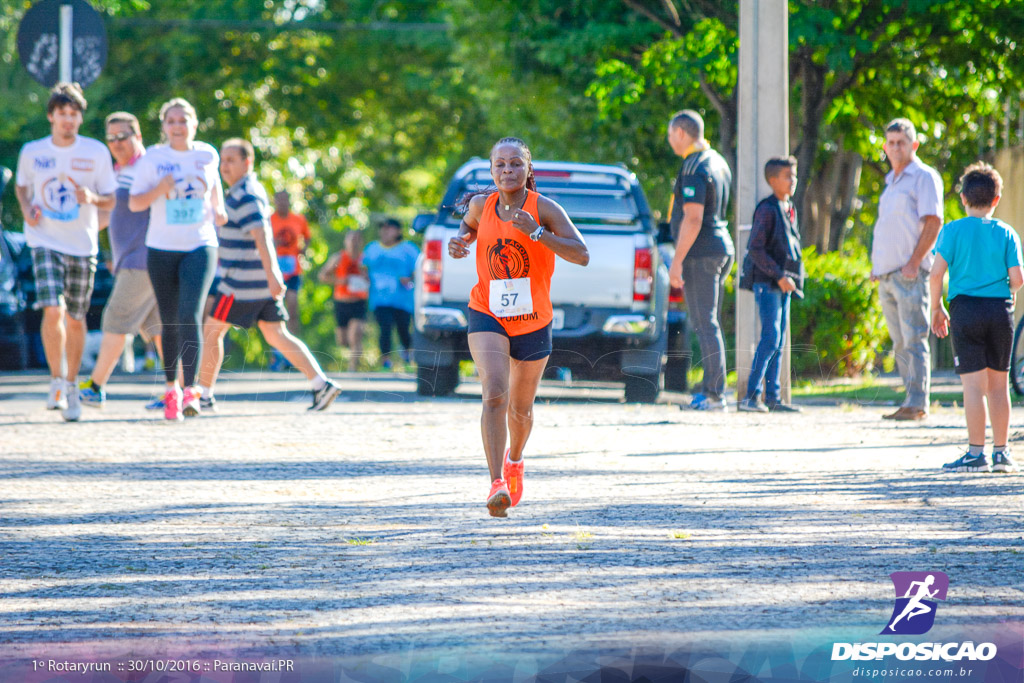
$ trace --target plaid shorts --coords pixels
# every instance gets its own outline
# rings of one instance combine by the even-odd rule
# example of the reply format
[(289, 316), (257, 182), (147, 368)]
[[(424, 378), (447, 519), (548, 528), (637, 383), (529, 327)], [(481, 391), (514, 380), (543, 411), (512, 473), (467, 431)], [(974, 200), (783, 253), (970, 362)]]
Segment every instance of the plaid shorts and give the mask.
[(69, 315), (76, 320), (84, 320), (89, 309), (97, 263), (96, 257), (88, 256), (71, 256), (51, 249), (34, 247), (31, 249), (33, 264), (33, 270), (36, 286), (36, 301), (34, 305), (36, 309), (65, 306)]

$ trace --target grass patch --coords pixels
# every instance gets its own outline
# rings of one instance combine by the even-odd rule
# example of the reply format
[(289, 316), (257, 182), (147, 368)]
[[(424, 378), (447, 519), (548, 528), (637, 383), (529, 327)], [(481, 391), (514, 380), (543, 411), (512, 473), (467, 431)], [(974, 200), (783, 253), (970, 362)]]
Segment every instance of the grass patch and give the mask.
[[(794, 383), (792, 391), (794, 399), (822, 399), (833, 400), (838, 403), (896, 405), (901, 404), (904, 398), (904, 392), (899, 386), (881, 382), (874, 376), (867, 376), (858, 380), (839, 383), (798, 380)], [(955, 407), (962, 405), (963, 399), (962, 388), (958, 385), (944, 385), (937, 388), (933, 385), (930, 395), (930, 402)], [(1011, 401), (1014, 406), (1024, 406), (1024, 400), (1011, 392)]]
[(579, 529), (572, 533), (571, 538), (576, 545), (577, 550), (590, 550), (594, 536), (592, 533), (583, 529)]
[[(812, 398), (861, 403), (901, 403), (905, 395), (901, 388), (879, 382), (875, 376), (868, 376), (851, 383), (823, 383), (804, 381), (795, 384), (792, 391), (794, 398)], [(962, 401), (962, 390), (957, 389), (932, 390), (931, 400), (946, 403), (954, 401)]]
[(374, 544), (376, 540), (369, 538), (352, 538), (350, 539), (346, 539), (346, 543), (350, 545), (359, 546), (364, 546)]

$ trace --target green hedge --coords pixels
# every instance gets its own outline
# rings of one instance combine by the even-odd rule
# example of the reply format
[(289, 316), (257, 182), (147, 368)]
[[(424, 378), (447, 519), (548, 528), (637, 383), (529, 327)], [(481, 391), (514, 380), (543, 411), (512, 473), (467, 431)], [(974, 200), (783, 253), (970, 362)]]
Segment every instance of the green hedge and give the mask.
[[(869, 256), (864, 246), (853, 245), (845, 251), (818, 254), (813, 246), (803, 251), (807, 277), (804, 288), (805, 299), (794, 299), (791, 306), (791, 361), (794, 375), (814, 379), (856, 375), (873, 370), (884, 358), (882, 351), (890, 343), (877, 293), (877, 286), (870, 278), (871, 269)], [(728, 367), (735, 367), (735, 286), (737, 267), (733, 266), (733, 276), (727, 283), (722, 317), (728, 355)]]
[(877, 292), (877, 285), (870, 279), (871, 265), (866, 249), (859, 245), (844, 252), (816, 253), (814, 246), (803, 250), (807, 275), (804, 300), (794, 300), (791, 309), (792, 339), (792, 365), (795, 374), (810, 377), (854, 376), (873, 369), (883, 347), (890, 342)]

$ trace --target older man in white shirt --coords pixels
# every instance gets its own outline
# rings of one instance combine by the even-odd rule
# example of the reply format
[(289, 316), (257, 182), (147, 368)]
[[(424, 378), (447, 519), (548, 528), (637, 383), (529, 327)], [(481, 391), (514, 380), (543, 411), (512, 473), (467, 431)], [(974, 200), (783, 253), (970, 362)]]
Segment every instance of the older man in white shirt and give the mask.
[(943, 222), (943, 184), (938, 172), (920, 161), (915, 154), (919, 144), (914, 126), (909, 120), (900, 118), (887, 124), (884, 150), (893, 169), (886, 175), (886, 188), (881, 195), (872, 248), (872, 277), (877, 280), (881, 305), (894, 346), (897, 366), (906, 391), (903, 406), (883, 419), (904, 420), (922, 420), (927, 417), (930, 391), (930, 352), (928, 342), (930, 315), (928, 279), (933, 260), (932, 250)]

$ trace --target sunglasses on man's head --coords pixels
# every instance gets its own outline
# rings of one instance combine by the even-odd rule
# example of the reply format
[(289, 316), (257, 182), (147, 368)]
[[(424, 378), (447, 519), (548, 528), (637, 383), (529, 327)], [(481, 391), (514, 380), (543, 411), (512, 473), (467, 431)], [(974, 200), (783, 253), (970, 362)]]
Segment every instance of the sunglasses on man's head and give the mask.
[(120, 134), (114, 135), (110, 135), (106, 136), (106, 141), (109, 143), (117, 142), (126, 140), (134, 137), (134, 132), (126, 132)]

